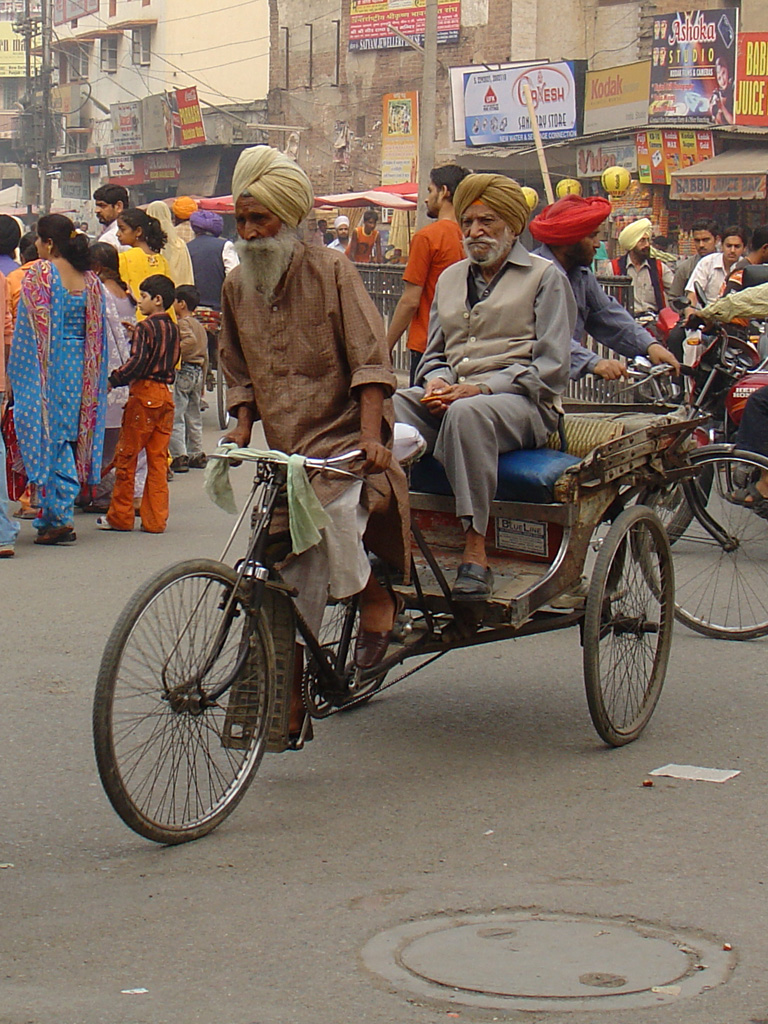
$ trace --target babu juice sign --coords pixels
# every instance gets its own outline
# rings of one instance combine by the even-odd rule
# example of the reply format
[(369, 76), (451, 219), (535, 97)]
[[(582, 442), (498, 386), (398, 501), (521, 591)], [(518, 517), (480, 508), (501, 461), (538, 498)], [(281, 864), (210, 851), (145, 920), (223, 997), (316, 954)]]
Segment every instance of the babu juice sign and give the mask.
[(473, 146), (532, 141), (533, 133), (526, 98), (526, 85), (530, 90), (535, 116), (543, 140), (575, 138), (577, 134), (576, 89), (572, 62), (563, 62), (520, 67), (510, 69), (466, 73), (464, 78), (465, 131), (467, 143)]
[(768, 126), (768, 34), (748, 33), (740, 33), (738, 44), (737, 79), (735, 110), (735, 119), (737, 124), (761, 127)]

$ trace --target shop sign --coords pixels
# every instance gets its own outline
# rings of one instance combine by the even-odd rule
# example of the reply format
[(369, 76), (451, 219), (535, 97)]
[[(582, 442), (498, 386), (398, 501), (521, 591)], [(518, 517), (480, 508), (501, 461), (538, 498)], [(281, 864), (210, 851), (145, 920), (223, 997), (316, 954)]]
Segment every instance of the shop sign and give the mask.
[(572, 62), (562, 62), (490, 71), (471, 72), (464, 75), (465, 136), (468, 144), (474, 146), (503, 143), (532, 141), (533, 136), (525, 94), (525, 83), (529, 86), (535, 113), (542, 139), (547, 141), (577, 137), (576, 88)]
[(768, 127), (768, 34), (752, 33), (739, 33), (738, 45), (737, 78), (735, 110), (735, 119), (737, 124)]
[(580, 147), (577, 150), (577, 167), (576, 176), (580, 178), (595, 178), (600, 177), (606, 168), (614, 166), (624, 167), (631, 172), (637, 172), (637, 152), (634, 138), (619, 139)]
[(178, 145), (174, 123), (174, 116), (169, 94), (163, 93), (145, 97), (142, 101), (142, 137), (144, 150), (165, 150), (173, 148)]
[(144, 156), (145, 180), (149, 182), (169, 180), (176, 180), (180, 177), (181, 162), (179, 153), (169, 152), (165, 153), (151, 153)]
[(58, 26), (91, 14), (97, 14), (99, 10), (99, 0), (53, 0), (53, 25)]
[(61, 197), (80, 200), (89, 200), (91, 195), (89, 167), (79, 164), (62, 164), (60, 170), (59, 182)]
[[(349, 51), (406, 48), (410, 45), (401, 37), (406, 36), (423, 46), (425, 27), (425, 11), (424, 0), (417, 2), (413, 0), (350, 0)], [(461, 3), (457, 0), (438, 0), (438, 44), (458, 42), (461, 20)], [(401, 35), (393, 34), (392, 28), (396, 29)]]
[(382, 173), (381, 182), (387, 185), (418, 180), (418, 92), (404, 92), (384, 95), (383, 99), (381, 169)]
[(110, 157), (107, 164), (109, 181), (126, 187), (143, 184), (145, 180), (144, 158), (139, 156), (134, 157), (128, 156)]
[(673, 177), (670, 193), (670, 200), (758, 200), (766, 198), (766, 174), (703, 175), (699, 176)]
[(41, 20), (41, 0), (33, 0), (29, 5), (28, 13), (26, 9), (27, 0), (0, 0), (0, 21), (19, 21), (26, 16), (28, 16), (37, 21)]
[(645, 124), (647, 119), (651, 61), (644, 61), (586, 73), (583, 133), (590, 134)]
[(736, 69), (736, 47), (738, 16), (738, 8), (728, 8), (671, 13), (654, 17), (648, 122), (654, 124), (673, 126), (677, 124), (732, 124), (734, 117), (734, 85)]
[(638, 180), (642, 183), (670, 184), (672, 171), (687, 167), (711, 158), (714, 154), (712, 135), (710, 131), (680, 130), (655, 130), (637, 133), (636, 138)]
[(115, 104), (110, 107), (112, 127), (112, 143), (115, 153), (121, 154), (141, 151), (143, 145), (141, 110), (141, 100)]
[(178, 114), (178, 122), (179, 126), (178, 141), (179, 145), (183, 146), (204, 144), (207, 140), (196, 86), (189, 88), (176, 90), (174, 95)]
[[(0, 77), (25, 77), (26, 72), (25, 57), (25, 42), (22, 36), (14, 32), (12, 22), (0, 20)], [(39, 61), (33, 57), (33, 66), (39, 67)]]

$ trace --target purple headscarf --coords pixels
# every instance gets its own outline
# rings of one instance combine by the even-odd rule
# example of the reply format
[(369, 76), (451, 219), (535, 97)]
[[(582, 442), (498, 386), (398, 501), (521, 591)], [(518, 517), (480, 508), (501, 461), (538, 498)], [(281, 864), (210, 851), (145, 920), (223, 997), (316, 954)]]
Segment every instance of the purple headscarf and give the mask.
[(189, 217), (189, 222), (196, 234), (207, 233), (219, 238), (223, 230), (223, 219), (217, 212), (206, 210), (197, 210)]

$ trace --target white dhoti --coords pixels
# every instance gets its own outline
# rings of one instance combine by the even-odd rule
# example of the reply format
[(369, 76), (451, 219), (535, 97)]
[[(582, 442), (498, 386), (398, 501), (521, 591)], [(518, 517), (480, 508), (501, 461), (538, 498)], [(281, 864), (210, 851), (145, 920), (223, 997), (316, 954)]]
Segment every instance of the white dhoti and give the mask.
[(363, 543), (369, 512), (361, 503), (362, 482), (357, 482), (323, 508), (331, 520), (331, 525), (321, 530), (322, 538), (320, 542), (291, 560), (281, 572), (283, 579), (298, 591), (296, 605), (315, 635), (319, 632), (328, 598), (343, 599), (359, 593), (368, 582), (372, 569)]

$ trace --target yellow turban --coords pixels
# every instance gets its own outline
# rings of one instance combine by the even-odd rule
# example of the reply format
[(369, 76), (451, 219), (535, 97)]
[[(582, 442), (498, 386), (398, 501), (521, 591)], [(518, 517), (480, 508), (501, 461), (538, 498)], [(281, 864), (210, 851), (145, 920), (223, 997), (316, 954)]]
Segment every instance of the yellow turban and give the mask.
[(287, 224), (295, 228), (307, 216), (314, 206), (314, 194), (309, 180), (304, 172), (291, 158), (270, 146), (260, 145), (243, 150), (234, 169), (232, 184), (233, 199), (235, 203), (240, 196), (247, 194), (260, 203)]
[(486, 173), (473, 173), (464, 178), (455, 191), (453, 201), (454, 209), (459, 222), (467, 208), (475, 202), (481, 202), (490, 208), (507, 223), (515, 235), (519, 235), (525, 228), (530, 211), (524, 194), (517, 182), (503, 175)]
[(172, 209), (174, 215), (179, 220), (188, 220), (192, 213), (196, 212), (198, 208), (197, 202), (189, 196), (181, 196), (176, 198), (173, 204)]
[(652, 224), (650, 220), (646, 218), (642, 218), (626, 226), (621, 232), (618, 237), (618, 243), (620, 247), (624, 252), (628, 252), (636, 246), (644, 236), (648, 235), (649, 237), (652, 229)]

